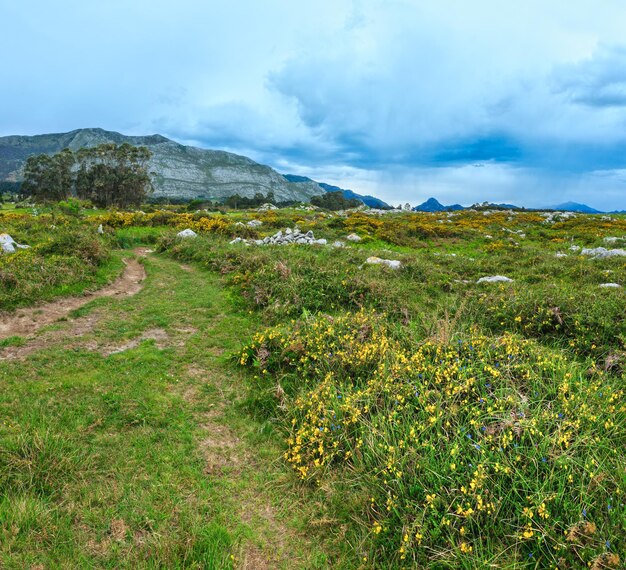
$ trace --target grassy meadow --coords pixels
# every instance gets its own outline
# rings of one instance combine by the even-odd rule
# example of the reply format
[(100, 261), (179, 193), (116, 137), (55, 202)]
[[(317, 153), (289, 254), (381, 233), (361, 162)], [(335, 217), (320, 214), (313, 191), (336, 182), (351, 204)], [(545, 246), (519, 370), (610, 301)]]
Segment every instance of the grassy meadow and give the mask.
[[(0, 257), (0, 309), (10, 312), (63, 295), (76, 295), (116, 279), (136, 247), (148, 248), (145, 287), (133, 297), (96, 300), (31, 337), (0, 340), (0, 567), (15, 568), (536, 568), (622, 568), (626, 557), (626, 256), (596, 258), (581, 254), (581, 248), (626, 248), (626, 217), (480, 210), (454, 213), (334, 213), (303, 209), (209, 213), (172, 208), (142, 212), (66, 212), (55, 208), (38, 211), (0, 211), (0, 230), (32, 248)], [(259, 239), (294, 226), (341, 245), (231, 245), (232, 238)], [(365, 261), (372, 256), (402, 262), (398, 271)], [(479, 278), (504, 275), (509, 282), (477, 283)], [(199, 237), (180, 240), (178, 230), (192, 228)], [(9, 346), (18, 357), (2, 356)]]

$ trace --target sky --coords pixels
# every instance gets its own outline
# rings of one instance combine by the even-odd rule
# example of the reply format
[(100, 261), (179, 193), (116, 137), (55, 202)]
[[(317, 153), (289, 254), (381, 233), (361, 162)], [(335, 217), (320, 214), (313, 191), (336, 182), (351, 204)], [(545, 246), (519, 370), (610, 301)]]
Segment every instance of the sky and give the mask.
[(128, 134), (162, 134), (182, 143), (243, 154), (285, 173), (294, 173), (380, 197), (390, 203), (420, 203), (432, 195), (444, 203), (502, 202), (535, 207), (554, 205), (571, 199), (605, 210), (626, 209), (626, 4), (623, 0), (360, 0), (317, 0), (313, 2), (286, 0), (106, 0), (1, 0), (0, 135), (63, 132), (84, 127), (99, 127)]

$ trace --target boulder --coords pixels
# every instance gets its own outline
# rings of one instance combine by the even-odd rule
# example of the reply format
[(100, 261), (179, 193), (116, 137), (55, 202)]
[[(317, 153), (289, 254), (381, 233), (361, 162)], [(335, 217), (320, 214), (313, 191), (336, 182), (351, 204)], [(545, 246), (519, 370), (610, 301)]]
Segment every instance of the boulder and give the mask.
[(477, 283), (491, 283), (508, 282), (512, 282), (513, 280), (505, 276), (497, 275), (495, 276), (489, 276), (483, 277), (477, 280)]
[(259, 220), (254, 219), (247, 222), (247, 224), (248, 226), (254, 228), (258, 227), (264, 224), (263, 223), (263, 222)]
[(349, 241), (355, 242), (359, 242), (362, 241), (362, 238), (356, 234), (355, 233), (351, 233), (345, 238)]
[(397, 260), (393, 260), (383, 259), (373, 256), (367, 258), (366, 263), (371, 264), (384, 265), (390, 268), (395, 270), (400, 269), (402, 265), (401, 261)]
[(0, 248), (3, 253), (14, 253), (18, 249), (26, 249), (31, 246), (25, 245), (21, 245), (14, 241), (12, 237), (9, 234), (3, 233), (0, 236)]
[(177, 234), (177, 237), (184, 239), (191, 238), (197, 238), (197, 234), (192, 230), (190, 229), (186, 229), (181, 231)]
[(622, 249), (613, 249), (609, 250), (603, 247), (599, 247), (595, 248), (588, 248), (582, 249), (581, 254), (594, 258), (599, 259), (612, 257), (619, 256), (626, 256), (626, 250)]

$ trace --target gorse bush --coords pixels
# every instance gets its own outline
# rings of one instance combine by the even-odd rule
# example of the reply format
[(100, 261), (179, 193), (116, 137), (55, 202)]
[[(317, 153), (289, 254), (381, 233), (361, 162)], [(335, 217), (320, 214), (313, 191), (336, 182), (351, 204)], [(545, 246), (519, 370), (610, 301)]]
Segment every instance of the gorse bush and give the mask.
[(363, 560), (376, 567), (406, 567), (475, 568), (481, 566), (542, 568), (591, 566), (616, 567), (624, 552), (623, 536), (626, 529), (625, 486), (626, 414), (623, 379), (573, 363), (513, 334), (494, 338), (477, 334), (455, 338), (450, 343), (418, 342), (373, 313), (362, 311), (333, 318), (322, 316), (259, 333), (241, 352), (240, 364), (254, 367), (276, 397), (276, 412), (288, 433), (286, 458), (302, 479), (324, 485), (326, 481), (341, 487), (345, 503), (355, 505), (349, 516), (360, 522), (350, 539), (361, 546)]

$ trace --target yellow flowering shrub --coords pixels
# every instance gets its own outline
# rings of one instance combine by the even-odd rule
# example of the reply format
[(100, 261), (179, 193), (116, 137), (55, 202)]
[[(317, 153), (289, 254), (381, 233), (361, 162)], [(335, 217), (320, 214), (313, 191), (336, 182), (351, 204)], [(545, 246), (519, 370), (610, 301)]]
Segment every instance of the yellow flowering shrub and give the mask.
[[(240, 364), (257, 368), (260, 378), (280, 385), (280, 412), (288, 433), (285, 457), (302, 480), (316, 482), (332, 481), (347, 492), (362, 498), (357, 514), (370, 560), (376, 565), (426, 565), (436, 558), (445, 567), (461, 567), (484, 555), (499, 567), (550, 567), (561, 561), (594, 560), (611, 544), (623, 550), (624, 523), (626, 405), (624, 399), (624, 376), (619, 377), (569, 361), (565, 356), (512, 334), (490, 337), (476, 333), (447, 342), (418, 341), (373, 312), (361, 311), (334, 317), (321, 316), (259, 333), (240, 353)], [(563, 537), (582, 520), (593, 521), (599, 530), (583, 542), (566, 542)]]

